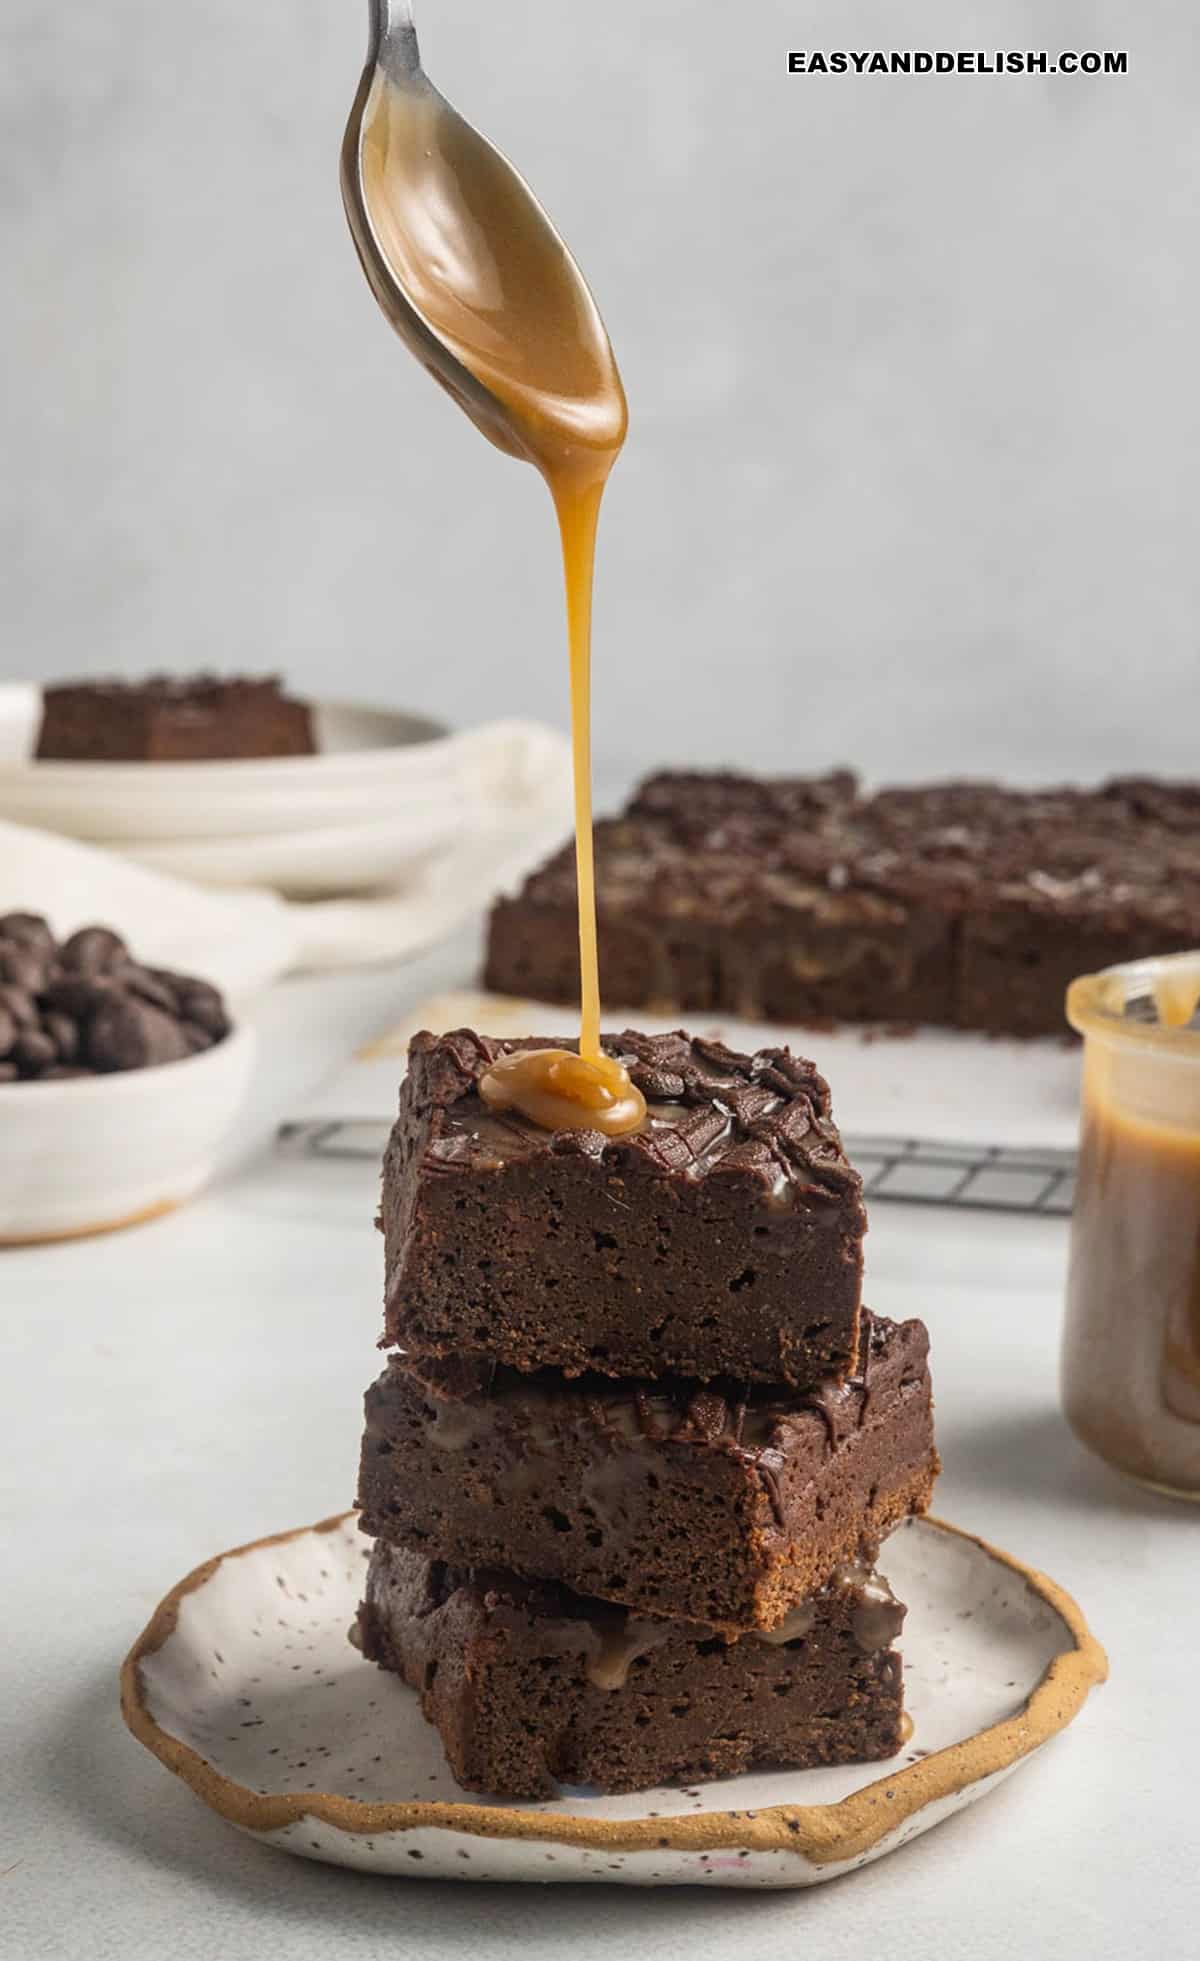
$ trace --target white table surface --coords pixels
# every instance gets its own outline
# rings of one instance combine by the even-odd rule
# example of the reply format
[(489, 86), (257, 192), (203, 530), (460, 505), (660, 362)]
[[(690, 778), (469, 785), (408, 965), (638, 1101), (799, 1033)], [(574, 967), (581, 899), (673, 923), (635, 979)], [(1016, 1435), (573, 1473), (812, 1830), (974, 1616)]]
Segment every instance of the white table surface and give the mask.
[(117, 1711), (117, 1665), (162, 1592), (210, 1552), (344, 1508), (353, 1496), (362, 1391), (376, 1371), (382, 1273), (372, 1165), (287, 1162), (269, 1148), (273, 1123), (330, 1065), (419, 995), (464, 978), (465, 943), (403, 970), (280, 987), (261, 1018), (265, 1048), (238, 1169), (176, 1216), (104, 1239), (0, 1255), (0, 1408), (4, 1434), (2, 1696), (0, 1700), (0, 1955), (94, 1961), (166, 1956), (306, 1960), (392, 1953), (406, 1957), (675, 1955), (844, 1957), (1168, 1961), (1200, 1952), (1196, 1800), (1200, 1513), (1142, 1493), (1093, 1465), (1065, 1431), (1056, 1404), (1056, 1352), (1067, 1233), (1061, 1222), (876, 1204), (871, 1217), (868, 1300), (891, 1315), (921, 1314), (931, 1329), (944, 1471), (937, 1509), (1049, 1572), (1076, 1594), (1110, 1653), (1113, 1674), (1072, 1728), (995, 1794), (899, 1853), (849, 1879), (790, 1895), (461, 1885), (367, 1878), (264, 1850), (217, 1819), (126, 1734)]

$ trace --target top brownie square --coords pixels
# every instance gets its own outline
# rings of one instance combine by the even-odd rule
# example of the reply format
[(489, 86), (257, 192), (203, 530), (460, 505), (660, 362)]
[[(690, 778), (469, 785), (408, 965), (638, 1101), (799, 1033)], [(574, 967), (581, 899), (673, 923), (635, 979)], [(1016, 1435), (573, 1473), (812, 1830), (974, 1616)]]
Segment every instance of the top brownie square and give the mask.
[(551, 1366), (573, 1375), (724, 1377), (805, 1387), (848, 1368), (856, 1349), (865, 1214), (860, 1178), (846, 1158), (831, 1115), (829, 1088), (812, 1063), (777, 1047), (746, 1056), (687, 1034), (606, 1036), (603, 1047), (623, 1061), (648, 1103), (643, 1129), (614, 1139), (585, 1128), (546, 1132), (515, 1112), (491, 1112), (479, 1096), (478, 1083), (498, 1055), (551, 1044), (495, 1040), (461, 1029), (445, 1036), (416, 1035), (384, 1168), (381, 1220), (386, 1250), (385, 1339), (416, 1355), (478, 1354), (526, 1371)]

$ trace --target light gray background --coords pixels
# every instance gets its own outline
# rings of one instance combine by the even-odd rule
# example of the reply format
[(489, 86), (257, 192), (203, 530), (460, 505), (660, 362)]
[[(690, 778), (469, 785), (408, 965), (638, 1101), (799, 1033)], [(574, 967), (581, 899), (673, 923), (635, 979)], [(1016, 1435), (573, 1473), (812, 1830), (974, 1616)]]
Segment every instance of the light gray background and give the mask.
[[(561, 224), (599, 295), (625, 374), (634, 420), (604, 518), (598, 613), (597, 751), (603, 764), (726, 759), (774, 767), (856, 760), (877, 777), (971, 768), (1031, 777), (1139, 766), (1195, 772), (1198, 566), (1196, 520), (1200, 20), (1193, 0), (912, 0), (719, 7), (711, 1), (427, 0), (420, 13), (426, 64), (451, 97), (518, 161)], [(559, 599), (549, 508), (535, 475), (490, 452), (391, 339), (358, 273), (336, 192), (336, 147), (361, 60), (365, 7), (354, 0), (114, 0), (63, 9), (40, 0), (5, 0), (0, 38), (4, 107), (3, 589), (0, 653), (7, 676), (194, 666), (282, 667), (302, 686), (420, 705), (462, 722), (509, 710), (566, 718)], [(786, 74), (788, 46), (1128, 47), (1126, 78), (801, 78)]]

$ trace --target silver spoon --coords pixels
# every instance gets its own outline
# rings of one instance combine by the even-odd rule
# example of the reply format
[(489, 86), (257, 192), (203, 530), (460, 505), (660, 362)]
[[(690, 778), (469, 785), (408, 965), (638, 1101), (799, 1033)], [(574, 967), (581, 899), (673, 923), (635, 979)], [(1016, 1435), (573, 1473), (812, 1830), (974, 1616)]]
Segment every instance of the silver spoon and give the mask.
[(454, 110), (423, 72), (410, 0), (371, 0), (368, 58), (347, 125), (341, 156), (341, 184), (348, 222), (368, 282), (385, 315), (419, 361), (497, 447), (552, 471), (563, 449), (616, 453), (624, 433), (624, 399), (605, 328), (585, 280), (544, 210), (513, 166)]

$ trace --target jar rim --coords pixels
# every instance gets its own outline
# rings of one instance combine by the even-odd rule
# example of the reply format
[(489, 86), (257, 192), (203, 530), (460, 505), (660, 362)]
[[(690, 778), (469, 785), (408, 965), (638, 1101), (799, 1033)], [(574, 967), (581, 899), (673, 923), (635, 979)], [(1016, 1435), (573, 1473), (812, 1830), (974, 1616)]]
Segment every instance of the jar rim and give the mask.
[[(1067, 988), (1066, 1014), (1071, 1026), (1084, 1035), (1200, 1059), (1200, 1027), (1182, 1025), (1196, 1017), (1200, 1004), (1200, 949), (1121, 963), (1075, 979)], [(1142, 1021), (1125, 1012), (1128, 1002), (1139, 997), (1152, 997), (1162, 1013), (1165, 1002), (1170, 1012), (1170, 1020)]]

